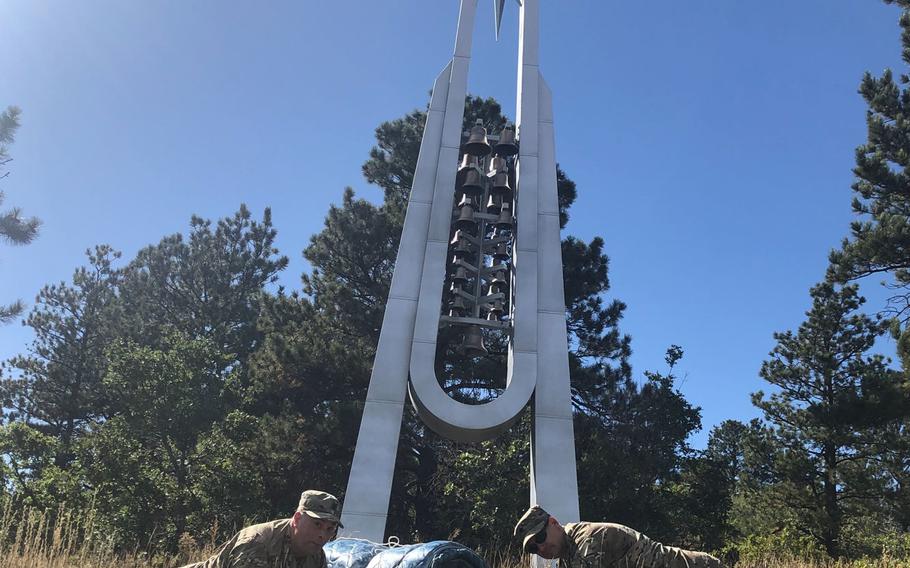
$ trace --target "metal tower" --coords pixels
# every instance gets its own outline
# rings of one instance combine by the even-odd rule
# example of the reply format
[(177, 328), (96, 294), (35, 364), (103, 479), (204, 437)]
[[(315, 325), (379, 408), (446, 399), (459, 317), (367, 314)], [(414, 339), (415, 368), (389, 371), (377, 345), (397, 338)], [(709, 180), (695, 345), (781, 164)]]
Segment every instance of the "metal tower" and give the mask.
[[(420, 418), (435, 431), (459, 442), (489, 439), (509, 428), (534, 395), (531, 449), (531, 503), (538, 503), (563, 522), (577, 521), (579, 516), (563, 282), (551, 91), (539, 71), (539, 0), (520, 0), (516, 128), (488, 136), (481, 124), (463, 134), (464, 107), (477, 0), (461, 0), (454, 56), (435, 81), (347, 490), (342, 517), (346, 535), (377, 541), (383, 541), (405, 397), (409, 396)], [(462, 330), (467, 357), (484, 352), (480, 327), (503, 328), (510, 336), (506, 389), (498, 398), (479, 406), (457, 402), (443, 391), (434, 372), (439, 328), (453, 325)], [(494, 0), (497, 36), (506, 0)]]

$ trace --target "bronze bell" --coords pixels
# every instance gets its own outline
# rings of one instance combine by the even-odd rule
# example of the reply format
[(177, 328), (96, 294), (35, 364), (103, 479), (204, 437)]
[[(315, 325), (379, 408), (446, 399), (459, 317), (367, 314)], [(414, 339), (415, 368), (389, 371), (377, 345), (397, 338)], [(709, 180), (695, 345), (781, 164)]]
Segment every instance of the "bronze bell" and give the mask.
[(495, 215), (499, 215), (502, 207), (502, 197), (500, 196), (491, 195), (487, 203), (486, 208), (487, 213)]
[(455, 261), (471, 254), (472, 250), (469, 240), (464, 235), (461, 231), (456, 231), (455, 236), (452, 241), (455, 245), (453, 252), (453, 256)]
[(455, 284), (459, 284), (463, 286), (468, 280), (467, 273), (466, 269), (462, 266), (458, 266), (452, 278), (453, 285)]
[(487, 354), (487, 350), (484, 345), (481, 329), (474, 325), (469, 325), (466, 330), (461, 348), (465, 355), (469, 357), (478, 357)]
[(482, 193), (484, 189), (483, 186), (482, 176), (479, 170), (473, 169), (469, 169), (464, 174), (461, 185), (459, 189), (463, 192), (470, 195), (478, 195)]
[(505, 273), (502, 269), (495, 272), (494, 276), (491, 280), (491, 285), (494, 285), (498, 287), (501, 287), (507, 284), (505, 277)]
[(461, 164), (458, 171), (461, 173), (471, 169), (480, 169), (480, 161), (478, 157), (470, 154), (464, 154)]
[(509, 204), (506, 202), (504, 202), (499, 217), (496, 222), (496, 228), (501, 230), (506, 229), (512, 229), (514, 222)]
[(454, 222), (455, 228), (461, 231), (472, 232), (477, 229), (476, 228), (477, 223), (474, 217), (474, 209), (471, 203), (460, 207), (460, 212), (458, 217)]
[(519, 152), (519, 148), (516, 140), (515, 133), (511, 126), (507, 126), (500, 134), (499, 140), (494, 149), (495, 153), (500, 156), (513, 156)]
[(490, 162), (489, 175), (492, 176), (498, 173), (508, 173), (508, 166), (506, 161), (504, 157), (494, 156)]
[(499, 264), (506, 263), (510, 257), (507, 244), (504, 242), (498, 244), (492, 256), (493, 256), (494, 264)]
[(503, 313), (503, 302), (498, 300), (488, 305), (488, 310), (487, 319), (490, 321), (498, 321)]
[(466, 306), (464, 300), (461, 296), (456, 296), (449, 304), (449, 315), (452, 317), (464, 317), (466, 310)]
[(498, 195), (510, 195), (512, 190), (509, 181), (507, 173), (497, 173), (493, 178), (491, 193)]
[(474, 156), (487, 156), (491, 151), (491, 147), (487, 139), (487, 135), (486, 130), (483, 126), (483, 121), (478, 119), (474, 127), (471, 128), (469, 138), (464, 147), (464, 151)]
[(474, 204), (473, 199), (469, 194), (463, 194), (461, 199), (456, 207), (460, 208), (464, 206), (472, 206), (472, 208)]

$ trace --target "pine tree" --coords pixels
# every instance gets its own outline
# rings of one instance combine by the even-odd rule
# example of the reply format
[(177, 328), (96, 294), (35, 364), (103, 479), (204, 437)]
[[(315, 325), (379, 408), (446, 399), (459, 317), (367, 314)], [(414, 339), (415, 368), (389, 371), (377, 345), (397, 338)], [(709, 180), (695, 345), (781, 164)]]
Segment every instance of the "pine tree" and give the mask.
[(821, 283), (811, 290), (813, 305), (797, 332), (775, 333), (777, 345), (761, 368), (761, 377), (777, 389), (767, 397), (761, 390), (753, 394), (753, 403), (764, 412), (765, 420), (774, 428), (769, 434), (775, 452), (771, 466), (778, 509), (791, 511), (799, 529), (814, 538), (830, 556), (837, 557), (845, 553), (842, 531), (846, 512), (876, 497), (875, 481), (866, 469), (877, 450), (876, 433), (899, 417), (900, 408), (895, 408), (894, 399), (900, 398), (902, 385), (899, 374), (888, 368), (888, 360), (879, 355), (867, 355), (878, 337), (885, 332), (888, 323), (857, 312), (864, 301), (853, 284), (838, 288), (829, 283)]
[[(40, 222), (37, 218), (24, 218), (19, 208), (13, 208), (5, 211), (0, 211), (0, 239), (14, 245), (22, 245), (30, 243), (37, 236)], [(8, 145), (14, 142), (16, 132), (20, 126), (19, 117), (21, 111), (18, 107), (10, 106), (0, 114), (0, 179), (8, 176), (9, 172), (5, 170), (5, 166), (13, 159), (9, 156)], [(24, 304), (19, 300), (7, 306), (0, 305), (0, 324), (10, 321), (20, 315), (24, 308)], [(4, 200), (4, 193), (0, 190), (0, 206)]]
[[(828, 278), (842, 283), (877, 274), (887, 275), (892, 279), (888, 285), (895, 291), (889, 302), (888, 311), (904, 324), (894, 332), (899, 337), (906, 332), (910, 306), (910, 174), (910, 91), (906, 86), (910, 81), (908, 75), (902, 73), (896, 81), (892, 70), (886, 69), (879, 78), (866, 71), (858, 90), (867, 103), (867, 142), (856, 149), (856, 165), (853, 170), (856, 180), (852, 186), (855, 195), (852, 202), (852, 210), (861, 218), (851, 223), (851, 237), (844, 240), (840, 249), (831, 252)], [(903, 61), (910, 65), (910, 3), (905, 0), (883, 0), (888, 4), (895, 3), (903, 9), (900, 19)], [(899, 343), (901, 358), (910, 356), (910, 335)]]
[[(867, 103), (867, 142), (856, 149), (856, 157), (853, 210), (861, 218), (851, 223), (851, 236), (843, 241), (840, 250), (831, 251), (828, 278), (842, 283), (877, 274), (887, 277), (886, 284), (893, 292), (884, 312), (894, 318), (890, 331), (897, 341), (897, 352), (906, 376), (910, 376), (910, 256), (910, 133), (910, 76), (905, 72), (896, 77), (889, 68), (877, 78), (867, 71), (858, 90)], [(880, 449), (884, 475), (891, 480), (892, 494), (888, 500), (892, 507), (896, 522), (903, 527), (910, 526), (910, 491), (903, 489), (910, 486), (910, 463), (902, 450), (910, 446), (910, 408), (903, 412), (903, 419), (888, 429), (888, 443), (883, 443)], [(895, 4), (902, 9), (900, 20), (903, 64), (910, 65), (910, 0), (884, 0), (886, 4)]]

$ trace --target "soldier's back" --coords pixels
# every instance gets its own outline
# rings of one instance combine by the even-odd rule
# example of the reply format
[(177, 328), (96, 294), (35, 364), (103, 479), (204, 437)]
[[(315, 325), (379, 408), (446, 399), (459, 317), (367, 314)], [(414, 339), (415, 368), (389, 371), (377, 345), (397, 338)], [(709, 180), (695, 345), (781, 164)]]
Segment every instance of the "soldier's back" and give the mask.
[(290, 519), (282, 519), (246, 527), (234, 535), (230, 540), (223, 544), (215, 554), (207, 560), (186, 566), (182, 568), (326, 568), (325, 554), (320, 550), (319, 554), (302, 558), (295, 557), (290, 550)]
[(706, 553), (690, 551), (664, 545), (629, 527), (613, 523), (581, 523), (566, 524), (565, 531), (571, 542), (569, 557), (564, 568), (723, 568), (719, 560)]

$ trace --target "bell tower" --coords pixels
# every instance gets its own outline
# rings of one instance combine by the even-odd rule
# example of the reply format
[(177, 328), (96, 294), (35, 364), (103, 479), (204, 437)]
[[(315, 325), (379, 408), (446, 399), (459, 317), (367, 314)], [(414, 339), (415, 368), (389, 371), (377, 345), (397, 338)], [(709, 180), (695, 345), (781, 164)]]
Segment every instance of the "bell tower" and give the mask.
[[(539, 70), (539, 0), (520, 0), (516, 125), (488, 134), (481, 123), (462, 133), (473, 29), (478, 0), (461, 0), (454, 55), (434, 83), (418, 160), (345, 499), (342, 517), (346, 535), (381, 542), (384, 535), (405, 398), (409, 397), (421, 421), (438, 433), (459, 442), (490, 439), (509, 428), (530, 403), (533, 407), (531, 446), (531, 503), (539, 503), (562, 522), (578, 521), (579, 515), (562, 266), (554, 132), (551, 93)], [(435, 372), (438, 332), (442, 326), (455, 326), (462, 338), (462, 353), (467, 358), (485, 354), (482, 328), (494, 328), (509, 335), (506, 389), (491, 402), (471, 406), (454, 400), (441, 387)], [(506, 0), (494, 0), (497, 37)]]

